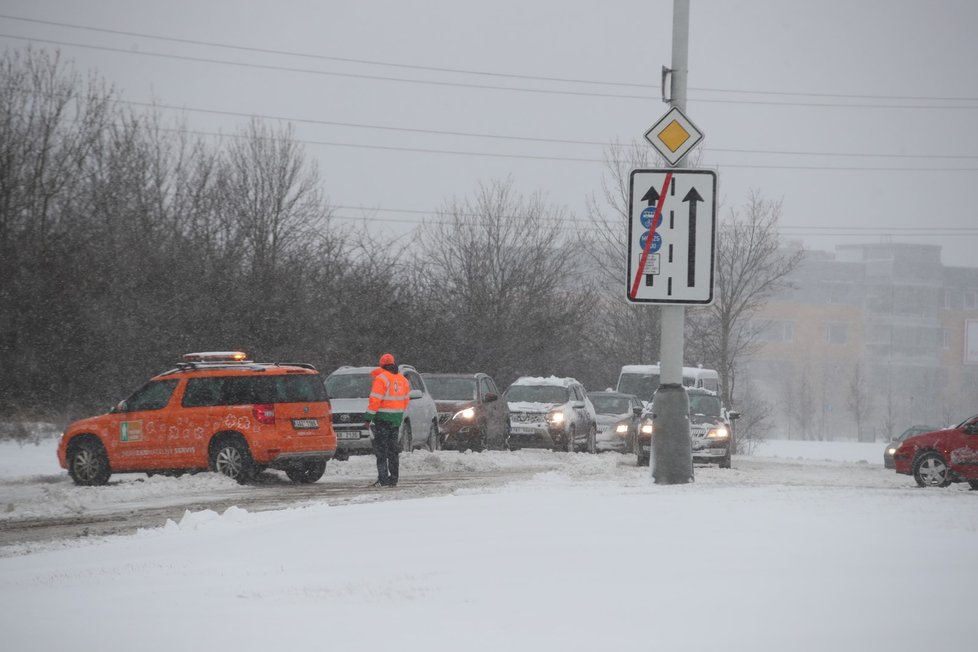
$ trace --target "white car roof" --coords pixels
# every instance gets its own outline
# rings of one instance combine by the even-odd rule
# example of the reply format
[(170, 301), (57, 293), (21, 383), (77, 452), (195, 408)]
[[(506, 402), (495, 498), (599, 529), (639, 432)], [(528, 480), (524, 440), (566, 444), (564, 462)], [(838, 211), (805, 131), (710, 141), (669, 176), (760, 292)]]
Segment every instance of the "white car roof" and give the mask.
[(557, 386), (568, 387), (581, 384), (576, 379), (568, 377), (558, 377), (554, 376), (544, 377), (535, 377), (526, 376), (518, 378), (512, 385), (534, 385)]
[[(330, 375), (343, 374), (368, 374), (379, 367), (376, 366), (361, 366), (357, 367), (351, 366), (341, 366), (332, 372)], [(406, 370), (416, 371), (413, 366), (407, 365), (398, 365), (399, 371)]]

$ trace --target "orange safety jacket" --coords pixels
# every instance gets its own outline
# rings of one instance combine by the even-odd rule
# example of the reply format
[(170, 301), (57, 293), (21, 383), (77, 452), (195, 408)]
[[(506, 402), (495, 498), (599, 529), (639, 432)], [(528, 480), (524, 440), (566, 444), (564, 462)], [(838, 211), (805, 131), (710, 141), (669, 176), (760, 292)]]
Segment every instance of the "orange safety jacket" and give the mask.
[(409, 403), (410, 384), (401, 373), (392, 373), (382, 368), (378, 368), (371, 372), (374, 378), (368, 402), (366, 417), (367, 421), (381, 420), (398, 428), (403, 421), (404, 413)]

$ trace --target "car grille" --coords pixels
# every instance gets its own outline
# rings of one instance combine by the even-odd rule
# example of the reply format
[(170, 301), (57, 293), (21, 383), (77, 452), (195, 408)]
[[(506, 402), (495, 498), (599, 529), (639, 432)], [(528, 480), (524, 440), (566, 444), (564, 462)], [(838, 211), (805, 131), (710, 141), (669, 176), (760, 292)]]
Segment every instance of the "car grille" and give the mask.
[(339, 425), (350, 424), (361, 424), (365, 422), (365, 413), (346, 413), (344, 412), (340, 413), (334, 412), (332, 415), (332, 422)]
[(438, 416), (438, 423), (443, 424), (447, 422), (452, 417), (453, 413), (449, 412), (439, 412), (437, 416)]
[(515, 412), (510, 415), (511, 422), (530, 423), (545, 421), (545, 413), (529, 412)]

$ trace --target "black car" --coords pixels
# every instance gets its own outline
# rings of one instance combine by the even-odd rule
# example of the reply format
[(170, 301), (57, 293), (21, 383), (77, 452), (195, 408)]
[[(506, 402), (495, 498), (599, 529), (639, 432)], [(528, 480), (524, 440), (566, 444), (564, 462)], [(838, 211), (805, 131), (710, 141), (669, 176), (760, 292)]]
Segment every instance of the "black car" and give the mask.
[(442, 447), (446, 449), (485, 451), (492, 448), (505, 450), (509, 448), (510, 430), (509, 410), (506, 401), (500, 400), (500, 394), (492, 378), (484, 373), (423, 373), (422, 377), (435, 401), (438, 417), (439, 434)]

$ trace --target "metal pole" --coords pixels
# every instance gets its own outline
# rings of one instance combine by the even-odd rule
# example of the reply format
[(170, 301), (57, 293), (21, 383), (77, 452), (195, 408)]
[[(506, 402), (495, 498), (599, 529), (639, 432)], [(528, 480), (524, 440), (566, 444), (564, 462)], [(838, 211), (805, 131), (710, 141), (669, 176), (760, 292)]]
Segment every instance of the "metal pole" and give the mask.
[[(656, 484), (677, 484), (690, 482), (693, 478), (693, 470), (688, 411), (688, 399), (682, 384), (683, 375), (685, 308), (681, 305), (664, 305), (661, 310), (660, 386), (653, 399), (653, 427), (651, 476)], [(671, 105), (684, 112), (686, 108), (688, 62), (689, 0), (674, 0), (671, 87)], [(685, 162), (681, 160), (674, 167), (685, 167)]]

